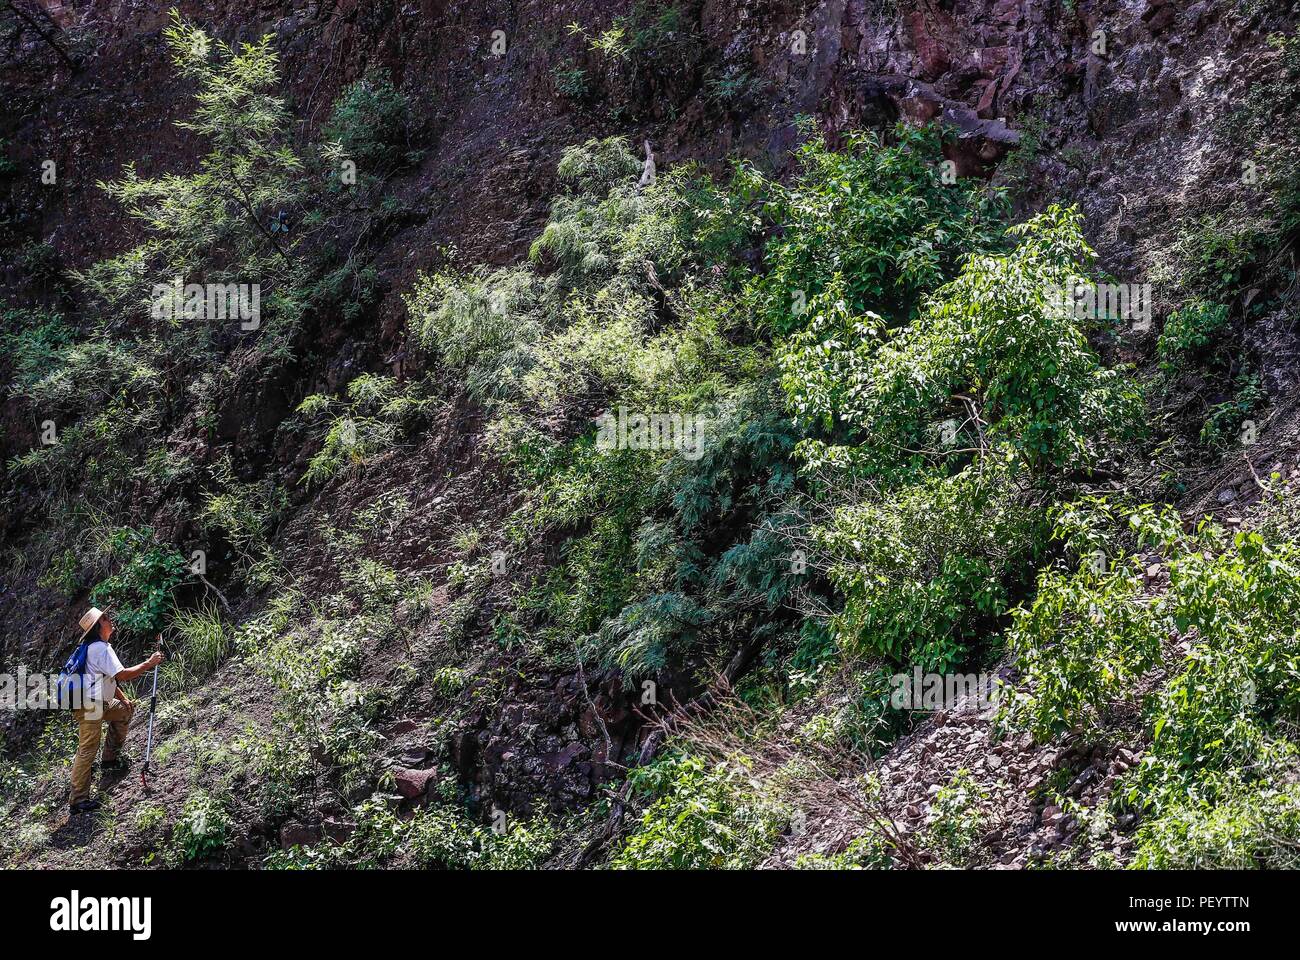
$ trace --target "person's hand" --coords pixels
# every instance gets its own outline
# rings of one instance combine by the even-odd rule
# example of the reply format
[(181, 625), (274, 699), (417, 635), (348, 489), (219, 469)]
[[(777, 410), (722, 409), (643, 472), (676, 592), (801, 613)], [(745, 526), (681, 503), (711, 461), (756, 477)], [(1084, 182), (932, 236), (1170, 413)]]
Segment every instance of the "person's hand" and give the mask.
[(159, 665), (164, 661), (164, 657), (161, 651), (156, 651), (145, 662), (146, 669), (150, 669)]

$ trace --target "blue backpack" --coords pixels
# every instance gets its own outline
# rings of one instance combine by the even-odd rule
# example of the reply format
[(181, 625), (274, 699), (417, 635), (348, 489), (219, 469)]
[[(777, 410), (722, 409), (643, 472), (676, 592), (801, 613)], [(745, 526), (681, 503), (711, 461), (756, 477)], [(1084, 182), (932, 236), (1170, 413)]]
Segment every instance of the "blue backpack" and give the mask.
[(97, 640), (89, 638), (80, 644), (67, 660), (56, 682), (57, 708), (67, 710), (84, 705), (85, 675), (87, 670), (88, 652), (89, 646)]

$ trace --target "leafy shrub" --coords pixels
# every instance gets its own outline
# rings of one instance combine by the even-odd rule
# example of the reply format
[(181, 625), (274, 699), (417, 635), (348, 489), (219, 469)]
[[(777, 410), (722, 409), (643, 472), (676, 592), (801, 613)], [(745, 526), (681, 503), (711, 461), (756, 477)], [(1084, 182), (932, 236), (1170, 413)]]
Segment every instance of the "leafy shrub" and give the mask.
[[(213, 282), (242, 282), (257, 276), (261, 287), (260, 348), (268, 355), (282, 355), (298, 317), (294, 292), (296, 266), (290, 254), (299, 237), (274, 234), (261, 218), (293, 211), (302, 197), (302, 161), (282, 140), (294, 126), (282, 99), (272, 92), (278, 79), (278, 62), (270, 34), (237, 50), (214, 40), (174, 12), (164, 35), (173, 64), (184, 77), (196, 81), (201, 89), (193, 116), (176, 124), (207, 139), (212, 146), (193, 175), (141, 179), (133, 163), (126, 166), (121, 179), (100, 186), (150, 232), (145, 242), (125, 254), (93, 265), (80, 279), (111, 310), (138, 317), (152, 314), (155, 284), (202, 276)], [(207, 338), (179, 332), (179, 317), (153, 319), (153, 332), (181, 355), (192, 357)]]
[(752, 869), (773, 847), (780, 830), (780, 819), (773, 807), (750, 789), (741, 765), (722, 763), (710, 768), (701, 758), (684, 755), (664, 758), (629, 774), (635, 792), (649, 801), (637, 827), (610, 861), (612, 867), (623, 869)]
[(219, 532), (235, 552), (238, 560), (237, 573), (255, 585), (266, 585), (274, 580), (276, 562), (269, 545), (269, 537), (287, 503), (287, 494), (271, 480), (243, 484), (236, 478), (231, 461), (228, 457), (219, 460), (210, 471), (218, 489), (204, 494), (199, 522), (204, 531)]
[(526, 820), (510, 818), (500, 832), (470, 822), (446, 803), (424, 807), (412, 823), (408, 842), (409, 856), (416, 866), (450, 869), (491, 870), (521, 870), (538, 868), (554, 848), (557, 832), (551, 824), (541, 818)]
[(1237, 378), (1234, 397), (1212, 406), (1200, 433), (1199, 440), (1202, 445), (1211, 450), (1225, 450), (1238, 443), (1253, 443), (1255, 438), (1243, 434), (1247, 419), (1263, 404), (1265, 397), (1259, 377), (1253, 374), (1243, 374)]
[(842, 150), (830, 150), (821, 138), (811, 137), (798, 150), (799, 173), (788, 187), (770, 181), (763, 184), (763, 217), (782, 229), (764, 248), (766, 271), (757, 283), (763, 318), (781, 333), (800, 329), (811, 319), (803, 307), (836, 285), (849, 315), (857, 316), (868, 310), (906, 320), (921, 296), (948, 279), (963, 256), (997, 248), (1000, 243), (1003, 199), (975, 182), (942, 183), (940, 137), (934, 129), (899, 126), (889, 145), (876, 133), (850, 133)]
[(166, 816), (166, 809), (158, 804), (143, 804), (136, 807), (133, 817), (133, 822), (136, 830), (145, 833), (153, 833), (163, 826)]
[[(571, 145), (562, 152), (556, 171), (558, 180), (568, 191), (571, 200), (580, 197), (602, 201), (617, 187), (627, 186), (641, 172), (641, 164), (631, 150), (628, 141), (621, 137), (588, 140), (580, 145)], [(561, 215), (551, 218), (558, 221), (566, 220), (565, 213), (577, 214), (583, 209), (580, 204), (569, 202), (557, 207)], [(539, 254), (547, 245), (536, 248)]]
[(1153, 629), (1148, 605), (1144, 602), (1142, 568), (1125, 563), (1105, 573), (1083, 572), (1069, 574), (1050, 570), (1041, 575), (1031, 608), (1015, 610), (1015, 624), (1010, 636), (1010, 648), (1030, 677), (1034, 691), (1022, 715), (1040, 738), (1068, 731), (1094, 734), (1114, 718), (1113, 710), (1128, 703), (1141, 678), (1161, 662), (1160, 638)]
[(632, 597), (637, 577), (634, 562), (635, 540), (651, 466), (645, 459), (626, 452), (603, 456), (586, 437), (562, 450), (566, 461), (553, 463), (519, 521), (528, 530), (583, 531), (565, 542), (560, 552), (557, 566), (536, 582), (520, 604), (520, 613), (530, 620), (539, 619), (536, 634), (541, 645), (552, 650), (571, 649), (574, 642), (598, 630), (605, 619), (617, 613)]
[[(1019, 138), (1016, 148), (998, 164), (997, 177), (1011, 188), (1017, 196), (1024, 196), (1031, 187), (1036, 169), (1051, 136), (1051, 126), (1044, 114), (1044, 105), (1037, 96), (1027, 104), (1025, 110), (1016, 117), (1015, 123)], [(1067, 4), (1067, 9), (1073, 6), (1073, 0)]]
[(522, 395), (541, 411), (563, 410), (575, 401), (613, 392), (624, 397), (636, 396), (666, 380), (674, 358), (659, 338), (649, 339), (645, 334), (655, 323), (653, 298), (637, 293), (627, 292), (619, 296), (597, 295), (593, 302), (570, 302), (567, 327), (542, 340), (535, 353), (535, 361), (521, 380)]
[(21, 390), (30, 388), (43, 379), (60, 360), (65, 350), (73, 344), (74, 333), (60, 314), (14, 308), (0, 312), (0, 343), (12, 366), (13, 383)]
[[(644, 583), (657, 589), (640, 604), (627, 608), (607, 632), (625, 650), (660, 651), (647, 661), (646, 651), (637, 655), (642, 664), (664, 659), (663, 651), (675, 647), (683, 654), (705, 641), (705, 648), (751, 636), (763, 637), (777, 629), (805, 577), (805, 568), (793, 546), (805, 521), (788, 499), (795, 491), (795, 475), (790, 458), (796, 439), (774, 398), (771, 385), (758, 384), (723, 409), (702, 455), (696, 462), (676, 458), (665, 463), (651, 492), (656, 501), (638, 535), (637, 550)], [(626, 654), (617, 658), (629, 667)]]
[(320, 450), (311, 459), (300, 483), (310, 486), (325, 482), (344, 472), (361, 468), (367, 461), (392, 446), (398, 439), (427, 409), (429, 401), (421, 396), (419, 383), (401, 384), (393, 377), (362, 374), (348, 384), (346, 402), (342, 404), (321, 395), (309, 395), (299, 405), (296, 412), (310, 418), (319, 418), (322, 413), (329, 414)]
[(440, 695), (446, 697), (452, 696), (459, 692), (466, 685), (466, 678), (463, 671), (457, 668), (448, 666), (436, 671), (430, 681), (431, 688)]
[(935, 424), (947, 416), (968, 424), (962, 438), (975, 433), (981, 449), (1004, 447), (1031, 466), (1077, 467), (1091, 464), (1104, 452), (1106, 439), (1128, 432), (1138, 420), (1139, 395), (1122, 370), (1103, 368), (1080, 326), (1052, 305), (1051, 291), (1067, 287), (1095, 256), (1084, 241), (1077, 213), (1054, 206), (1042, 214), (1009, 230), (1021, 243), (1005, 256), (972, 256), (957, 279), (934, 294), (917, 320), (881, 346), (855, 336), (856, 329), (835, 330), (831, 336), (814, 328), (795, 338), (783, 361), (787, 394), (803, 422), (858, 439), (854, 446), (809, 439), (799, 449), (811, 467), (847, 468), (869, 476), (904, 477), (926, 464), (960, 462), (969, 452), (954, 443), (945, 448), (935, 443)]
[(1238, 532), (1216, 552), (1205, 551), (1206, 540), (1224, 541), (1223, 531), (1205, 525), (1197, 536), (1166, 539), (1164, 549), (1174, 557), (1170, 562), (1169, 615), (1180, 634), (1197, 638), (1180, 669), (1160, 692), (1152, 717), (1152, 747), (1125, 799), (1159, 809), (1179, 796), (1213, 796), (1222, 785), (1238, 779), (1253, 782), (1265, 770), (1276, 768), (1295, 756), (1295, 747), (1276, 730), (1277, 722), (1300, 706), (1300, 655), (1285, 638), (1300, 611), (1300, 550), (1292, 543), (1271, 544), (1257, 533)]
[(554, 271), (547, 279), (548, 294), (558, 305), (569, 292), (586, 290), (594, 299), (604, 286), (607, 296), (622, 298), (627, 293), (651, 294), (676, 284), (702, 251), (694, 250), (689, 239), (700, 219), (707, 216), (712, 203), (717, 202), (708, 188), (699, 184), (700, 172), (689, 165), (666, 173), (644, 188), (637, 186), (642, 164), (622, 138), (613, 137), (566, 148), (556, 169), (564, 191), (554, 200), (547, 224), (530, 248), (530, 260), (536, 265)]
[(704, 88), (706, 99), (730, 110), (738, 111), (752, 106), (766, 86), (766, 82), (741, 64), (732, 63), (709, 71), (705, 78)]
[(1280, 786), (1238, 790), (1213, 805), (1197, 799), (1176, 802), (1160, 817), (1144, 823), (1138, 830), (1138, 852), (1133, 866), (1139, 869), (1188, 870), (1296, 869), (1300, 864), (1300, 790), (1294, 783)]
[(252, 767), (257, 783), (256, 801), (261, 813), (272, 822), (280, 822), (301, 808), (303, 798), (309, 795), (314, 783), (316, 767), (306, 747), (310, 744), (303, 738), (289, 735), (271, 738), (259, 745), (252, 758)]
[(1027, 580), (1043, 529), (1040, 511), (1019, 498), (1011, 472), (1001, 465), (991, 465), (983, 471), (970, 470), (949, 478), (933, 477), (902, 490), (890, 500), (841, 508), (827, 525), (816, 530), (816, 541), (831, 564), (827, 574), (846, 600), (834, 621), (841, 644), (852, 651), (867, 650), (906, 663), (919, 663), (927, 671), (943, 672), (964, 661), (972, 644), (987, 631), (1010, 604), (1014, 590)]
[(350, 416), (341, 416), (331, 421), (324, 435), (320, 450), (312, 457), (299, 483), (309, 486), (323, 483), (344, 472), (359, 468), (370, 458), (390, 447), (396, 437), (396, 431), (391, 424), (375, 418), (354, 418)]
[[(611, 138), (566, 148), (557, 170), (565, 191), (555, 199), (547, 226), (531, 247), (529, 267), (491, 270), (449, 268), (420, 278), (406, 302), (418, 342), (464, 376), (472, 396), (498, 409), (494, 430), (503, 449), (526, 448), (535, 441), (528, 432), (550, 434), (568, 410), (613, 394), (639, 405), (664, 402), (686, 384), (697, 397), (713, 388), (695, 381), (717, 352), (727, 351), (719, 326), (744, 322), (738, 311), (729, 311), (696, 287), (688, 297), (675, 289), (737, 239), (732, 231), (707, 226), (729, 218), (715, 216), (729, 201), (689, 167), (667, 173), (643, 190), (636, 185), (640, 164), (623, 139)], [(675, 329), (656, 332), (670, 317)]]
[(1235, 292), (1253, 268), (1263, 246), (1267, 227), (1262, 221), (1252, 219), (1240, 220), (1221, 214), (1208, 214), (1184, 231), (1180, 238), (1181, 248), (1187, 259), (1187, 279), (1192, 288), (1214, 297), (1230, 295)]
[[(160, 384), (159, 368), (143, 358), (133, 346), (100, 340), (56, 345), (52, 344), (48, 357), (43, 358), (41, 368), (32, 368), (24, 393), (35, 404), (70, 414), (83, 415), (103, 410), (115, 400), (144, 398)], [(29, 350), (35, 349), (30, 342), (24, 346)]]
[(1227, 324), (1227, 307), (1220, 304), (1212, 304), (1201, 301), (1195, 301), (1181, 307), (1170, 315), (1157, 342), (1157, 355), (1164, 369), (1172, 370), (1190, 360), (1215, 342), (1215, 338)]
[(417, 340), (455, 369), (464, 370), (470, 394), (482, 401), (517, 397), (521, 390), (520, 380), (536, 362), (535, 347), (542, 335), (547, 321), (539, 303), (540, 285), (532, 273), (524, 268), (460, 273), (445, 272), (420, 276), (406, 302)]
[[(783, 381), (790, 404), (810, 433), (795, 450), (818, 480), (816, 495), (832, 518), (813, 530), (832, 581), (846, 601), (835, 623), (844, 644), (945, 670), (967, 656), (970, 642), (988, 630), (1028, 578), (1043, 528), (1042, 503), (1060, 492), (1062, 471), (1085, 469), (1113, 451), (1138, 421), (1139, 395), (1120, 370), (1104, 368), (1079, 325), (1050, 307), (1049, 290), (1066, 286), (1091, 259), (1076, 214), (1055, 207), (1011, 231), (1021, 243), (1006, 255), (970, 257), (958, 278), (932, 295), (914, 321), (891, 337), (882, 335), (879, 317), (853, 314), (839, 300), (793, 337), (783, 359)], [(873, 493), (854, 503), (857, 485)]]
[(115, 531), (110, 538), (110, 550), (121, 565), (119, 572), (99, 582), (91, 591), (91, 601), (97, 605), (111, 609), (116, 623), (125, 630), (141, 634), (152, 634), (161, 628), (166, 614), (172, 603), (172, 592), (187, 576), (187, 567), (184, 557), (173, 547), (158, 542), (151, 528), (123, 528)]
[(206, 860), (223, 852), (233, 837), (234, 825), (222, 801), (211, 794), (197, 789), (187, 799), (173, 828), (172, 841), (176, 854), (184, 864)]
[[(1164, 595), (1147, 596), (1133, 560), (1113, 558), (1104, 573), (1085, 563), (1077, 572), (1049, 571), (1041, 577), (1039, 594), (1029, 612), (1018, 611), (1009, 644), (1026, 676), (1011, 711), (1043, 738), (1063, 729), (1078, 729), (1095, 740), (1103, 726), (1110, 702), (1129, 697), (1142, 679), (1162, 667), (1167, 676), (1140, 705), (1150, 732), (1151, 747), (1117, 794), (1118, 803), (1147, 810), (1153, 858), (1168, 857), (1160, 848), (1172, 831), (1190, 831), (1192, 822), (1214, 823), (1216, 802), (1235, 803), (1267, 774), (1295, 762), (1296, 750), (1278, 723), (1296, 709), (1300, 656), (1288, 638), (1300, 604), (1300, 553), (1292, 542), (1271, 543), (1259, 532), (1228, 535), (1207, 520), (1186, 531), (1176, 511), (1145, 508), (1127, 512), (1136, 545), (1157, 550), (1168, 562), (1170, 586)], [(1168, 637), (1182, 637), (1184, 654), (1175, 655), (1163, 645)], [(1238, 814), (1225, 810), (1223, 824), (1234, 822)]]
[(586, 70), (570, 61), (556, 65), (552, 70), (556, 91), (559, 95), (568, 99), (578, 101), (585, 100), (591, 92), (590, 82)]
[(1093, 497), (1066, 504), (1054, 510), (1052, 538), (1064, 545), (1067, 558), (1040, 572), (1032, 604), (1013, 610), (1007, 648), (1025, 674), (1024, 689), (1003, 706), (1041, 740), (1070, 731), (1093, 737), (1113, 719), (1112, 709), (1128, 702), (1143, 677), (1162, 662), (1161, 640), (1155, 621), (1157, 610), (1146, 594), (1143, 564), (1126, 550), (1125, 530), (1143, 533), (1142, 544), (1178, 523), (1175, 515), (1167, 512), (1128, 512), (1104, 498)]
[(470, 867), (495, 870), (515, 870), (538, 869), (555, 848), (558, 832), (552, 824), (540, 817), (529, 821), (517, 821), (501, 833), (493, 832), (491, 841), (484, 837), (481, 842), (483, 851), (481, 868), (476, 864)]
[(345, 843), (329, 843), (272, 854), (264, 865), (269, 869), (371, 868), (395, 864), (426, 869), (481, 870), (521, 870), (538, 868), (555, 847), (557, 829), (544, 819), (517, 820), (499, 832), (471, 822), (450, 800), (455, 788), (446, 780), (440, 787), (441, 798), (416, 810), (410, 818), (399, 818), (392, 806), (380, 798), (370, 798), (352, 810), (356, 827)]
[(830, 855), (818, 854), (804, 854), (797, 858), (795, 865), (797, 869), (825, 870), (878, 869), (890, 869), (893, 863), (890, 853), (890, 845), (878, 834), (873, 832), (862, 835), (853, 839), (842, 853)]
[(984, 827), (984, 817), (978, 805), (986, 798), (980, 788), (975, 784), (968, 771), (963, 769), (959, 771), (948, 784), (941, 788), (934, 797), (930, 821), (925, 832), (926, 845), (945, 863), (956, 866), (966, 865), (975, 853)]
[(325, 140), (337, 142), (345, 153), (372, 174), (380, 167), (396, 164), (402, 159), (410, 120), (408, 103), (387, 77), (369, 76), (345, 86), (335, 102), (331, 114), (322, 131)]

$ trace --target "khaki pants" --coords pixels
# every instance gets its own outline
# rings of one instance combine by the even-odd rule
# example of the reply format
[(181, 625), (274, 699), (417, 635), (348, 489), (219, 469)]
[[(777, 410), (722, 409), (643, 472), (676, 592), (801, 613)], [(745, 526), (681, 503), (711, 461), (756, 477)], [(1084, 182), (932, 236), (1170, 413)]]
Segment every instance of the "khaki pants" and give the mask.
[[(136, 704), (120, 699), (113, 699), (102, 706), (102, 712), (87, 708), (72, 711), (79, 722), (79, 744), (72, 768), (70, 804), (75, 804), (88, 799), (94, 763), (98, 752), (102, 733), (101, 724), (109, 723), (109, 732), (104, 744), (103, 759), (104, 763), (112, 762), (116, 757), (127, 735), (130, 720)], [(92, 719), (88, 714), (100, 713)]]

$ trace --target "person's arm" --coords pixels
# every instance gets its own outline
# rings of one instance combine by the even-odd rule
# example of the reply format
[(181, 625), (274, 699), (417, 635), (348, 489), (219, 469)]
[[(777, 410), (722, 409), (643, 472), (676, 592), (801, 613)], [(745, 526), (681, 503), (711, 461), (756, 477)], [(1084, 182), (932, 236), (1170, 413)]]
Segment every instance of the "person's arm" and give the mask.
[(114, 680), (119, 684), (131, 681), (160, 664), (164, 658), (162, 652), (156, 652), (144, 661), (136, 665), (122, 670), (114, 676)]

